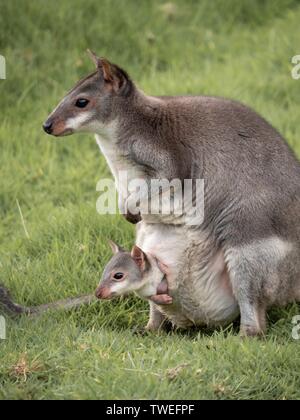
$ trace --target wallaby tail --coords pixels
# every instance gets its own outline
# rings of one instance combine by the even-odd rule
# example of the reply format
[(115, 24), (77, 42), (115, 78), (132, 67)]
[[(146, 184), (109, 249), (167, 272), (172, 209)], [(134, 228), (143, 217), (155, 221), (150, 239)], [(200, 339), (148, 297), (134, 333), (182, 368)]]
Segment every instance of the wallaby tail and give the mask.
[(15, 316), (20, 315), (24, 313), (30, 313), (29, 308), (23, 307), (14, 303), (11, 297), (9, 292), (4, 286), (0, 285), (0, 310), (2, 310), (7, 313)]
[(70, 298), (61, 300), (55, 302), (34, 307), (27, 307), (16, 304), (12, 299), (8, 290), (4, 286), (0, 285), (0, 310), (2, 310), (9, 315), (16, 317), (25, 314), (31, 316), (36, 316), (40, 315), (45, 312), (52, 310), (68, 310), (76, 308), (85, 305), (89, 304), (96, 300), (96, 298), (93, 294), (79, 296), (74, 298)]

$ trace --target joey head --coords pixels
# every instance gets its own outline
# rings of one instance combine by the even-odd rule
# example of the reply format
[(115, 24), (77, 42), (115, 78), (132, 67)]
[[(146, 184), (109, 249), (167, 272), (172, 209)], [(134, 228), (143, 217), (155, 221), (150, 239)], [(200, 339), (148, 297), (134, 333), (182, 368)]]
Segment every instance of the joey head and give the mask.
[(114, 242), (110, 241), (111, 247), (114, 253), (114, 255), (105, 268), (99, 286), (96, 291), (97, 298), (102, 299), (111, 299), (115, 297), (128, 294), (135, 291), (141, 297), (150, 300), (159, 305), (167, 305), (172, 304), (172, 297), (168, 295), (168, 285), (164, 274), (159, 267), (158, 261), (150, 255), (146, 255), (138, 246), (133, 246), (131, 253), (124, 250)]

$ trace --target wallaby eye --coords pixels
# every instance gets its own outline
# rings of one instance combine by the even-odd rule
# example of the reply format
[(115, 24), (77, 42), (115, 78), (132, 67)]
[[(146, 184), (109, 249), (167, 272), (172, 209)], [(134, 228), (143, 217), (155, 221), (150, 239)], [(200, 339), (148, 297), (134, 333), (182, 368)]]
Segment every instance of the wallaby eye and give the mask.
[(76, 101), (75, 106), (79, 108), (84, 108), (88, 105), (89, 101), (89, 100), (82, 98), (80, 98)]
[(122, 273), (117, 273), (114, 275), (114, 279), (118, 281), (122, 280), (124, 276), (124, 274)]

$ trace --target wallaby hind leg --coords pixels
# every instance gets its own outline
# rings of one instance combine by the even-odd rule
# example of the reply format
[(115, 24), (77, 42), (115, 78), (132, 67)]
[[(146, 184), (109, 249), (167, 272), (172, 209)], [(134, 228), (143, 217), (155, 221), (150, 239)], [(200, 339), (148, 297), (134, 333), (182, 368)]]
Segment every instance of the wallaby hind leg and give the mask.
[(240, 333), (241, 337), (250, 337), (261, 336), (265, 334), (267, 326), (266, 319), (266, 310), (264, 306), (259, 306), (259, 304), (254, 304), (246, 299), (241, 299), (239, 303), (240, 305), (241, 318)]
[(241, 320), (241, 335), (246, 336), (256, 336), (264, 334), (266, 330), (266, 310), (270, 302), (276, 301), (276, 293), (284, 287), (280, 278), (279, 271), (279, 267), (282, 262), (289, 253), (290, 249), (289, 243), (277, 237), (270, 237), (272, 238), (257, 241), (243, 246), (238, 246), (230, 249), (227, 253), (227, 260), (233, 292), (240, 306)]

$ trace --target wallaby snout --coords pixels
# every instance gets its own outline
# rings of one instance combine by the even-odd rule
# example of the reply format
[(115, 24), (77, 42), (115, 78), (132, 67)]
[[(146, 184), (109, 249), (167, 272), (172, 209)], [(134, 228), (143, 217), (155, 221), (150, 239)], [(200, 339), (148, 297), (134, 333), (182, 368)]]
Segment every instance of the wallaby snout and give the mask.
[(113, 293), (112, 293), (110, 288), (108, 286), (104, 286), (102, 285), (98, 287), (96, 291), (96, 297), (101, 300), (107, 300), (112, 298), (113, 297)]
[(52, 134), (53, 128), (53, 122), (51, 120), (47, 120), (43, 125), (43, 128), (46, 133), (50, 135)]
[(52, 135), (56, 137), (61, 137), (73, 134), (73, 130), (67, 127), (65, 122), (60, 118), (54, 118), (50, 116), (43, 125), (43, 129), (47, 134)]

